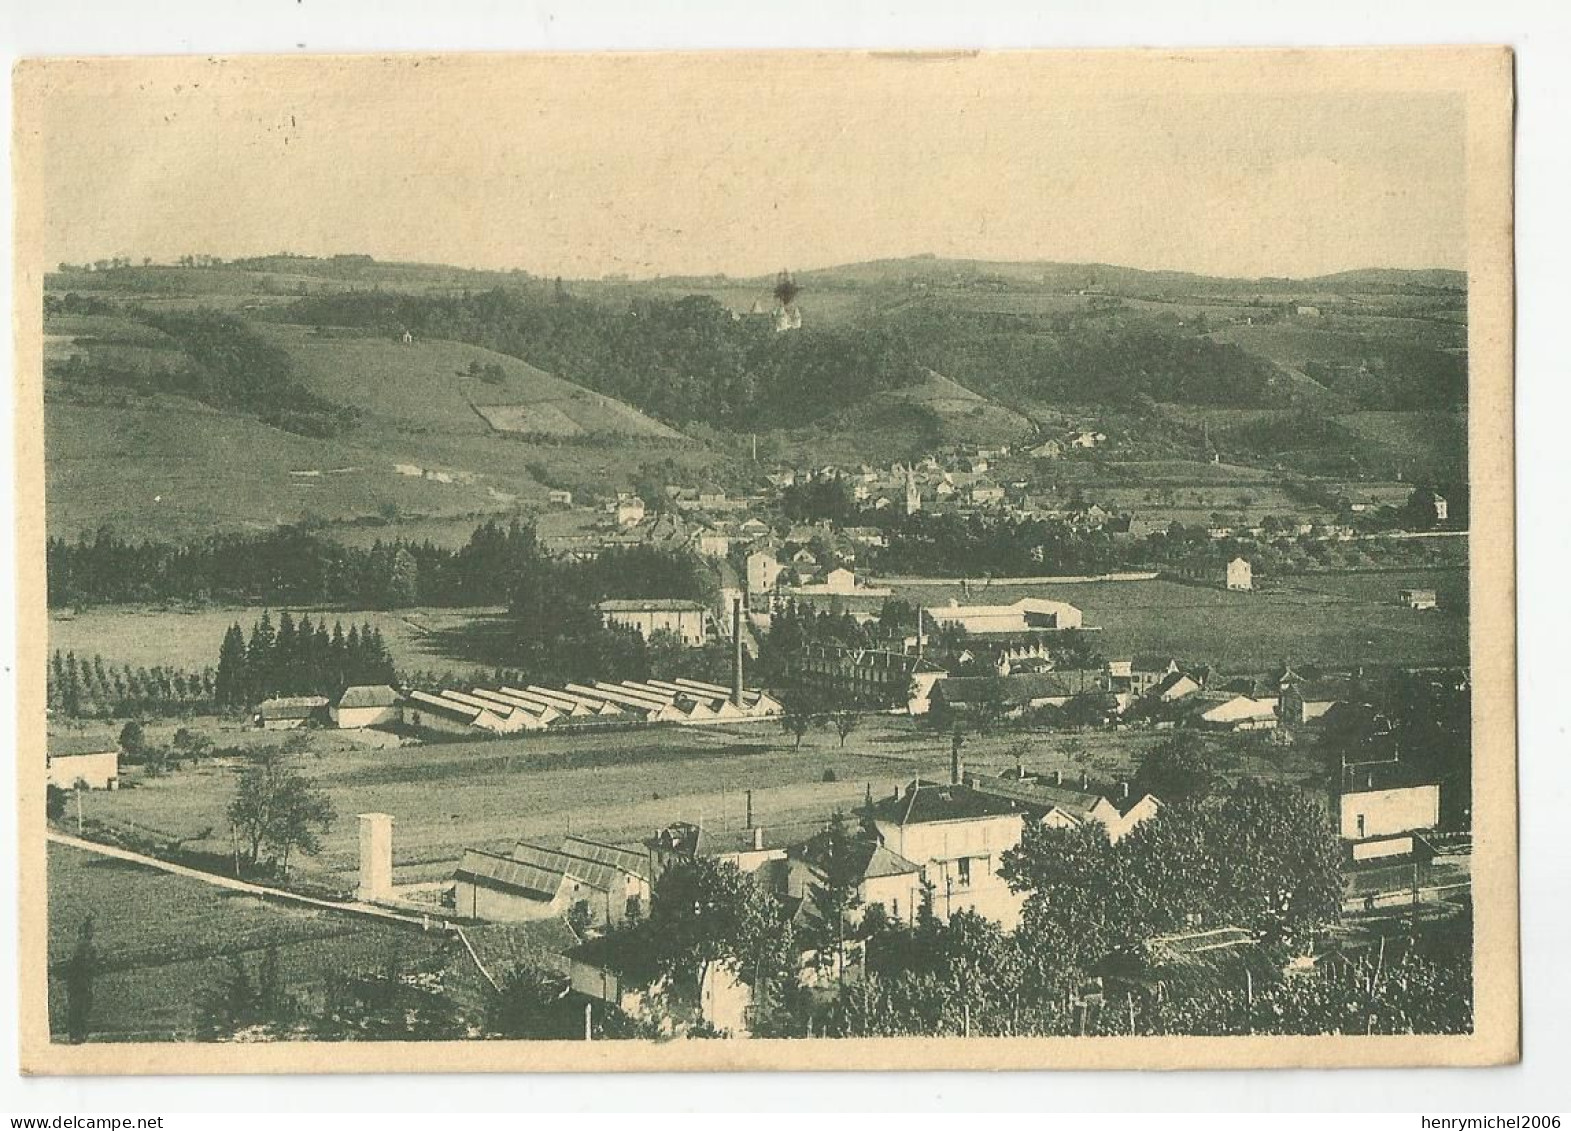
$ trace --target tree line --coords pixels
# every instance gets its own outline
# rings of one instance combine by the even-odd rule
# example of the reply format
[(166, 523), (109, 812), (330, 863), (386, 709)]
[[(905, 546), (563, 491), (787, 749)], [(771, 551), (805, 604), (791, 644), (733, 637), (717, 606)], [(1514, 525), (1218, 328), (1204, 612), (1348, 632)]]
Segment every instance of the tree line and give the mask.
[(325, 619), (313, 623), (308, 613), (297, 622), (288, 610), (283, 610), (276, 629), (267, 610), (253, 625), (248, 639), (237, 622), (225, 632), (219, 652), (211, 697), (220, 710), (242, 710), (272, 696), (333, 694), (348, 686), (392, 683), (398, 678), (380, 629), (365, 621), (346, 630), (338, 620), (329, 632)]
[(212, 709), (217, 673), (211, 668), (198, 672), (157, 665), (151, 667), (109, 663), (98, 653), (89, 659), (77, 657), (74, 651), (56, 649), (51, 654), (47, 677), (47, 702), (50, 709), (69, 717), (110, 717), (196, 714)]
[(690, 295), (675, 300), (640, 297), (623, 304), (580, 300), (560, 288), (500, 288), (458, 296), (413, 295), (376, 291), (344, 291), (304, 297), (286, 310), (285, 317), (305, 325), (353, 327), (393, 337), (407, 330), (421, 337), (454, 340), (489, 348), (631, 404), (675, 425), (697, 422), (736, 429), (796, 426), (829, 416), (873, 392), (913, 384), (924, 376), (900, 332), (885, 328), (813, 326), (785, 334), (775, 334), (770, 318), (739, 318), (710, 296)]
[(117, 386), (146, 394), (171, 394), (251, 415), (265, 424), (304, 436), (333, 437), (358, 424), (359, 410), (319, 397), (299, 381), (289, 352), (270, 343), (238, 317), (206, 308), (192, 311), (125, 310), (121, 314), (164, 334), (172, 346), (158, 363), (139, 364), (116, 355), (94, 351), (92, 342), (50, 367), (50, 375), (77, 384)]

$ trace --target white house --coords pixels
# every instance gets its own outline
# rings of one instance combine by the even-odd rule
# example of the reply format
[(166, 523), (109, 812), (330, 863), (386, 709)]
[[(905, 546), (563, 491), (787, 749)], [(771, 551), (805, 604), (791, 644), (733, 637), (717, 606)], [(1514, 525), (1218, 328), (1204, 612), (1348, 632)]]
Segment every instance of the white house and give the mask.
[(72, 736), (56, 736), (50, 735), (46, 747), (46, 779), (48, 784), (64, 789), (84, 788), (106, 790), (118, 789), (119, 746), (113, 739), (91, 739)]
[(978, 792), (963, 784), (942, 784), (920, 779), (873, 806), (873, 819), (881, 844), (900, 858), (921, 866), (926, 882), (934, 887), (933, 910), (941, 919), (961, 910), (970, 910), (1000, 923), (1008, 930), (1017, 925), (1024, 897), (1012, 891), (998, 871), (1004, 853), (1021, 843), (1024, 815), (1015, 803)]
[(1399, 593), (1399, 600), (1401, 604), (1408, 608), (1416, 610), (1431, 610), (1437, 608), (1437, 592), (1433, 589), (1401, 589)]
[(614, 599), (600, 602), (597, 607), (605, 624), (630, 628), (637, 632), (647, 641), (660, 632), (671, 633), (687, 647), (700, 647), (706, 642), (709, 616), (707, 608), (696, 601), (676, 599)]
[(398, 721), (400, 717), (400, 696), (391, 686), (383, 685), (362, 685), (347, 687), (329, 709), (329, 716), (334, 725), (342, 729), (358, 729)]
[(746, 559), (747, 586), (749, 593), (760, 593), (773, 591), (784, 568), (774, 553), (767, 550), (758, 550), (749, 554)]
[(1360, 840), (1434, 828), (1439, 825), (1441, 787), (1408, 764), (1393, 760), (1344, 765), (1337, 813), (1340, 836), (1348, 840)]
[(1226, 588), (1230, 590), (1245, 591), (1252, 590), (1252, 567), (1250, 562), (1241, 556), (1234, 558), (1227, 563), (1225, 579)]

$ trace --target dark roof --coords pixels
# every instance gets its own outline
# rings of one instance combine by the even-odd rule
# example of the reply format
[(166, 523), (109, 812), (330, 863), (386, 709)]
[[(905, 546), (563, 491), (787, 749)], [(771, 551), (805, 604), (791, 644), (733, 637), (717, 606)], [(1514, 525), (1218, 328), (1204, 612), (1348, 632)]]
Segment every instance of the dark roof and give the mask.
[(329, 700), (320, 696), (303, 696), (301, 697), (280, 697), (266, 700), (258, 705), (257, 712), (261, 717), (271, 719), (308, 718), (327, 706)]
[(947, 703), (979, 703), (995, 696), (1007, 705), (1025, 704), (1037, 699), (1070, 697), (1072, 693), (1068, 685), (1052, 673), (1023, 673), (1004, 676), (950, 677), (940, 681), (934, 687), (933, 695)]
[(1344, 793), (1356, 793), (1416, 787), (1426, 785), (1438, 785), (1436, 779), (1412, 764), (1394, 760), (1356, 763), (1345, 765), (1342, 772), (1342, 788)]
[(47, 757), (51, 758), (119, 751), (119, 742), (111, 737), (97, 737), (70, 735), (61, 736), (49, 735), (47, 741)]
[(559, 969), (566, 965), (562, 957), (581, 941), (562, 917), (551, 917), (515, 923), (482, 923), (466, 926), (463, 932), (483, 968), (494, 977), (504, 976), (521, 962), (537, 962)]
[(391, 687), (384, 684), (378, 685), (359, 685), (346, 688), (337, 700), (336, 706), (340, 708), (377, 707), (393, 706), (399, 702), (399, 694)]
[(1015, 802), (983, 793), (964, 785), (942, 784), (917, 778), (900, 797), (887, 797), (875, 803), (873, 809), (875, 817), (901, 826), (955, 820), (976, 819), (1021, 813), (1024, 806)]
[(596, 609), (603, 612), (704, 612), (706, 607), (697, 601), (678, 599), (612, 599), (599, 602)]
[(548, 901), (555, 898), (565, 878), (565, 872), (554, 871), (521, 861), (473, 849), (466, 849), (460, 865), (455, 874), (456, 878), (525, 894), (532, 898)]
[(609, 845), (568, 834), (562, 837), (556, 846), (559, 851), (585, 859), (610, 865), (622, 871), (643, 879), (648, 879), (649, 863), (647, 855), (643, 852), (618, 846)]
[(551, 848), (519, 841), (512, 854), (513, 860), (548, 873), (568, 876), (599, 891), (612, 893), (621, 885), (624, 872), (613, 865), (563, 853)]
[(1358, 698), (1361, 694), (1358, 685), (1351, 680), (1324, 679), (1316, 681), (1308, 681), (1295, 685), (1293, 693), (1306, 702), (1343, 702)]
[[(850, 871), (862, 880), (922, 872), (922, 867), (897, 854), (875, 840), (853, 834), (847, 840), (848, 849), (852, 856), (853, 866)], [(829, 860), (831, 838), (827, 829), (793, 849), (792, 854), (817, 871), (824, 872)]]

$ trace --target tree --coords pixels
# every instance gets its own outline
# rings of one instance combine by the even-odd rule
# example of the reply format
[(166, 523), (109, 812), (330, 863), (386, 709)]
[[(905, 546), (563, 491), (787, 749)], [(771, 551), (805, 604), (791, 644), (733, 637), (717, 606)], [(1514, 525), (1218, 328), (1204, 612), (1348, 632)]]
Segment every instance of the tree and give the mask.
[(1191, 734), (1177, 734), (1148, 751), (1141, 757), (1133, 782), (1136, 792), (1152, 794), (1166, 804), (1180, 804), (1208, 796), (1214, 789), (1217, 777), (1214, 764), (1201, 738)]
[(50, 821), (57, 821), (64, 817), (66, 810), (69, 792), (51, 783), (47, 785), (46, 806), (46, 818)]
[(838, 705), (831, 715), (831, 720), (839, 739), (839, 745), (843, 749), (850, 734), (858, 728), (862, 720), (862, 713), (854, 702), (847, 700)]
[(832, 947), (836, 955), (838, 976), (842, 986), (845, 980), (846, 964), (845, 945), (849, 929), (848, 916), (860, 903), (859, 891), (863, 856), (851, 835), (844, 814), (836, 810), (822, 839), (822, 852), (817, 861), (822, 880), (809, 884), (808, 895), (816, 920), (812, 941), (821, 954)]
[(331, 799), (304, 775), (291, 768), (282, 749), (269, 748), (260, 753), (243, 774), (226, 812), (232, 827), (247, 846), (248, 861), (254, 866), (260, 863), (264, 847), (287, 875), (290, 855), (297, 850), (311, 856), (320, 850), (320, 837), (330, 829), (336, 815)]
[(79, 930), (77, 944), (64, 969), (63, 980), (66, 992), (66, 1028), (70, 1040), (79, 1043), (88, 1039), (94, 1002), (94, 985), (99, 967), (99, 959), (94, 940), (94, 919), (90, 914), (83, 921)]
[(756, 986), (783, 976), (789, 967), (792, 945), (790, 924), (778, 902), (733, 864), (703, 856), (667, 868), (653, 886), (647, 931), (653, 950), (650, 956), (659, 971), (675, 979), (693, 978), (701, 988), (713, 964), (727, 964), (742, 978)]
[(803, 739), (809, 731), (821, 724), (823, 716), (816, 696), (801, 689), (783, 696), (781, 722), (783, 730), (794, 738), (794, 749), (799, 751)]
[(134, 719), (125, 723), (120, 732), (118, 742), (122, 750), (130, 760), (138, 760), (143, 756), (147, 748), (145, 729), (142, 723)]

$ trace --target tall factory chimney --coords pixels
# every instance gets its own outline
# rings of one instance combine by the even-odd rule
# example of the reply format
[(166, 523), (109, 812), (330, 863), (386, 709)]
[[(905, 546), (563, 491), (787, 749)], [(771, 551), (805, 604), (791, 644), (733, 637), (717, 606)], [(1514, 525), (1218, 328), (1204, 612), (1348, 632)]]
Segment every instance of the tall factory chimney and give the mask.
[(732, 702), (737, 708), (742, 708), (744, 688), (742, 624), (742, 606), (740, 598), (734, 598), (732, 614), (733, 660), (733, 675)]
[(951, 745), (951, 785), (962, 785), (963, 777), (963, 764), (961, 758), (961, 750), (964, 740), (964, 734), (957, 728), (953, 734)]

